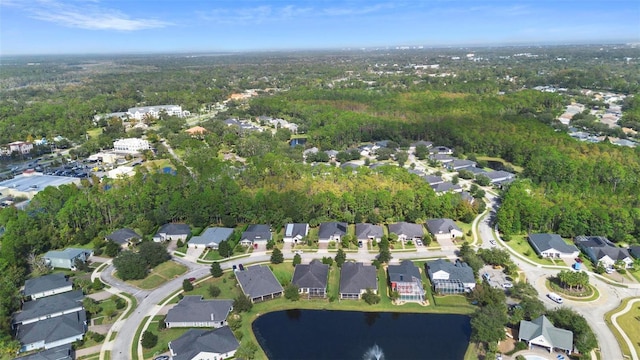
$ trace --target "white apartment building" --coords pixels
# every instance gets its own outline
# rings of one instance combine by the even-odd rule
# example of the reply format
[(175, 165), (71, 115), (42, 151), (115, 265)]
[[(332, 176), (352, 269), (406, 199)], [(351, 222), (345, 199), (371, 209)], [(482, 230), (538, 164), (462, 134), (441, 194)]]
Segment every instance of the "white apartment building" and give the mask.
[(24, 155), (28, 154), (33, 148), (33, 144), (29, 142), (16, 141), (8, 144), (0, 150), (0, 154), (1, 153), (5, 155), (9, 155), (14, 152), (16, 152), (20, 153)]
[(141, 152), (145, 150), (150, 150), (151, 146), (147, 140), (136, 138), (127, 138), (125, 139), (120, 139), (114, 142), (114, 151), (116, 152), (133, 153), (137, 153)]
[(127, 113), (132, 117), (138, 120), (142, 120), (145, 115), (157, 118), (162, 111), (165, 111), (168, 115), (181, 117), (190, 115), (189, 111), (183, 111), (180, 105), (157, 105), (156, 106), (152, 106), (136, 107), (128, 109)]

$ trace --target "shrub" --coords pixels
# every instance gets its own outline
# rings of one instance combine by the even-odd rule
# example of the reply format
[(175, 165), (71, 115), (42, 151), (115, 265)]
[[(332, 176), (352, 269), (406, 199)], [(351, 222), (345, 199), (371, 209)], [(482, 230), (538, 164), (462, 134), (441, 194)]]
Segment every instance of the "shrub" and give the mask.
[(142, 336), (141, 343), (142, 347), (148, 349), (153, 348), (157, 343), (158, 339), (157, 335), (156, 335), (151, 332), (147, 331), (145, 331)]
[(183, 282), (183, 286), (182, 284), (183, 289), (185, 292), (192, 291), (194, 288), (192, 283), (188, 279), (184, 279)]
[(363, 300), (368, 304), (371, 305), (379, 303), (381, 299), (379, 295), (375, 294), (371, 289), (367, 289), (366, 293), (362, 295)]
[(95, 342), (100, 343), (105, 340), (105, 335), (98, 333), (93, 332), (91, 335), (91, 337)]
[(158, 331), (162, 331), (162, 330), (166, 329), (166, 316), (164, 316), (158, 323)]
[(216, 298), (221, 294), (221, 289), (218, 287), (214, 285), (210, 285), (208, 289), (208, 291), (211, 297)]
[(118, 298), (114, 300), (116, 308), (116, 309), (120, 310), (126, 307), (126, 301), (123, 299), (118, 297)]

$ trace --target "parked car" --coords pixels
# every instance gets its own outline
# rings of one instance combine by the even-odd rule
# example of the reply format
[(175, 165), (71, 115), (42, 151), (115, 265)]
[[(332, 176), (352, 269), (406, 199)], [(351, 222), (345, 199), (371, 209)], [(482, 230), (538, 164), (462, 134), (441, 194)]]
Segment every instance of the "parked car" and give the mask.
[(188, 279), (190, 282), (193, 282), (197, 279), (194, 277), (192, 277)]
[(615, 270), (615, 269), (611, 267), (607, 267), (606, 269), (605, 267), (605, 272), (608, 274), (610, 274), (614, 272)]
[(238, 270), (238, 269), (237, 265), (233, 265), (232, 268), (232, 269), (234, 272)]
[(294, 251), (294, 254), (299, 254), (299, 255), (303, 254), (303, 251), (301, 250), (298, 250)]
[(504, 284), (502, 285), (504, 289), (506, 289), (513, 288), (513, 284), (509, 282), (504, 282), (506, 283), (502, 283)]
[(489, 281), (490, 279), (490, 275), (488, 273), (484, 273), (482, 276), (485, 280)]
[(155, 358), (153, 359), (155, 360), (170, 360), (170, 357), (168, 356), (159, 356)]
[(580, 263), (584, 262), (583, 261), (581, 258), (577, 257), (576, 259), (575, 257), (575, 262)]
[(358, 247), (361, 248), (363, 247), (363, 245), (362, 241), (358, 241)]
[(238, 266), (240, 271), (244, 271), (244, 267), (243, 264), (239, 264)]
[(423, 246), (423, 244), (421, 240), (416, 240), (416, 245), (419, 246)]

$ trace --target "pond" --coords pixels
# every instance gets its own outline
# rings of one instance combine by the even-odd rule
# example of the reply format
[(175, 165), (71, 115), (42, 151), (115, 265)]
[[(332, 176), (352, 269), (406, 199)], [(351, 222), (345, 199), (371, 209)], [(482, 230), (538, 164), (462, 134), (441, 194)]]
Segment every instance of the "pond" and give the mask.
[(303, 310), (289, 310), (269, 313), (261, 316), (253, 323), (253, 332), (270, 360), (293, 359), (359, 359), (372, 360), (417, 359), (448, 360), (463, 359), (470, 339), (470, 317), (462, 315), (442, 314), (387, 313), (367, 312)]
[(290, 146), (293, 147), (297, 146), (298, 145), (302, 145), (306, 144), (307, 140), (306, 138), (297, 138), (290, 140)]

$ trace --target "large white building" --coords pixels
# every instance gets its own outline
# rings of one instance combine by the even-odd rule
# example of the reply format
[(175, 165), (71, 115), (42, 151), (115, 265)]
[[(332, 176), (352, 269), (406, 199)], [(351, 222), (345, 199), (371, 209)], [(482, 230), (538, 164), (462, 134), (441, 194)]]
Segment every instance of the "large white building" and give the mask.
[(152, 106), (136, 107), (128, 109), (128, 114), (135, 119), (140, 120), (147, 115), (158, 119), (160, 112), (165, 111), (168, 115), (181, 117), (190, 115), (189, 111), (183, 111), (180, 105), (156, 105), (156, 106)]
[(141, 152), (145, 150), (150, 150), (151, 148), (149, 142), (145, 140), (137, 138), (128, 138), (124, 139), (120, 139), (114, 142), (114, 151), (118, 152), (131, 153), (137, 153)]

